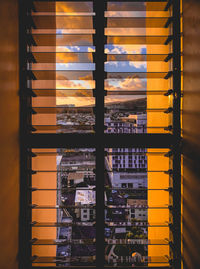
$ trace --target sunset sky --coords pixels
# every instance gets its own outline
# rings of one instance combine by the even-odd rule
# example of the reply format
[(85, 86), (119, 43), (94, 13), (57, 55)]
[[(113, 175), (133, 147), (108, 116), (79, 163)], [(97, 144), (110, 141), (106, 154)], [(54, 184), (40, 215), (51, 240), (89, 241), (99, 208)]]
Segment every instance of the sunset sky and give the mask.
[[(77, 5), (77, 3), (67, 3), (58, 2), (56, 5), (56, 12), (72, 14), (67, 21), (63, 21), (63, 17), (59, 15), (56, 19), (57, 37), (57, 50), (72, 53), (57, 53), (56, 58), (56, 88), (61, 90), (57, 92), (56, 105), (74, 104), (76, 106), (84, 106), (94, 104), (95, 100), (93, 97), (88, 97), (87, 90), (85, 89), (95, 89), (95, 83), (86, 71), (91, 71), (95, 70), (95, 64), (92, 63), (92, 54), (95, 50), (92, 43), (92, 35), (87, 34), (92, 31), (93, 25), (92, 20), (92, 16), (76, 16), (85, 13), (93, 14), (92, 4), (88, 2)], [(127, 57), (122, 61), (111, 61), (105, 63), (105, 72), (146, 72), (146, 62), (133, 61), (129, 61), (128, 54), (146, 54), (146, 45), (133, 45), (127, 44), (123, 45), (113, 44), (107, 44), (105, 47), (105, 54), (127, 54)], [(128, 74), (127, 77), (122, 79), (105, 79), (105, 90), (146, 90), (146, 79), (130, 78)], [(105, 13), (105, 17), (114, 17), (119, 16), (124, 18), (128, 16), (135, 17), (146, 15), (145, 5), (138, 5), (136, 4), (131, 7), (135, 9), (135, 5), (137, 5), (139, 10), (137, 11), (126, 11), (126, 9), (131, 10), (129, 3), (127, 8), (127, 3), (121, 4), (116, 3), (108, 5), (108, 10), (112, 10)], [(108, 27), (110, 28), (105, 29), (105, 34), (110, 36), (119, 35), (130, 35), (141, 36), (145, 35), (145, 28), (119, 28), (121, 21), (119, 20), (119, 26), (112, 28), (109, 26), (111, 22), (108, 19)], [(121, 101), (139, 98), (135, 96), (107, 96), (105, 99), (106, 102)], [(85, 35), (73, 35), (70, 40), (68, 39), (70, 46), (63, 45), (63, 34), (70, 30), (73, 33), (85, 33)], [(69, 97), (65, 97), (65, 91), (61, 89), (83, 89), (82, 96), (77, 91), (77, 96)], [(79, 70), (81, 75), (73, 75), (73, 70)], [(70, 75), (64, 71), (71, 71)], [(120, 6), (121, 11), (117, 10)], [(82, 53), (84, 52), (91, 52), (89, 53)]]

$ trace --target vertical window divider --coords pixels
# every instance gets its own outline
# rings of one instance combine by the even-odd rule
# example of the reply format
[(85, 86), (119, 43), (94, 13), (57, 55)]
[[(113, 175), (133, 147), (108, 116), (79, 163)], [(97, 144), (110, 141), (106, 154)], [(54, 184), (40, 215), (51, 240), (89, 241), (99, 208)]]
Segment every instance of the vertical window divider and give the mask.
[(96, 68), (94, 72), (94, 76), (96, 83), (96, 111), (95, 115), (96, 119), (96, 131), (95, 135), (96, 139), (96, 267), (100, 269), (100, 268), (104, 268), (104, 220), (104, 157), (104, 101), (104, 19), (105, 1), (94, 1), (94, 12), (97, 14), (94, 18), (94, 28), (96, 29), (96, 33), (94, 37), (95, 52), (94, 57), (94, 61), (96, 65)]
[(31, 209), (30, 211), (29, 206), (31, 199), (31, 191), (30, 193), (29, 188), (31, 181), (31, 175), (29, 172), (31, 169), (31, 158), (29, 154), (29, 147), (27, 141), (27, 136), (31, 122), (31, 116), (29, 108), (31, 107), (31, 97), (27, 95), (27, 88), (28, 80), (27, 71), (28, 53), (27, 55), (28, 39), (27, 33), (30, 28), (30, 24), (28, 23), (30, 14), (33, 7), (32, 1), (27, 2), (23, 0), (19, 0), (19, 65), (20, 63), (19, 72), (19, 91), (20, 113), (20, 131), (19, 135), (20, 143), (20, 196), (19, 231), (19, 252), (18, 256), (20, 269), (31, 268), (31, 247), (29, 241), (31, 238), (31, 228), (30, 224), (31, 216)]
[(173, 25), (173, 44), (172, 42), (173, 50), (173, 56), (174, 54), (173, 63), (173, 87), (174, 91), (173, 96), (173, 135), (175, 139), (175, 142), (173, 146), (173, 153), (174, 151), (173, 160), (173, 222), (174, 228), (172, 232), (174, 246), (173, 255), (173, 264), (174, 268), (181, 269), (181, 153), (180, 149), (181, 141), (180, 111), (181, 87), (181, 56), (180, 35), (181, 37), (180, 28), (180, 0), (175, 0), (177, 1), (173, 1), (172, 7)]

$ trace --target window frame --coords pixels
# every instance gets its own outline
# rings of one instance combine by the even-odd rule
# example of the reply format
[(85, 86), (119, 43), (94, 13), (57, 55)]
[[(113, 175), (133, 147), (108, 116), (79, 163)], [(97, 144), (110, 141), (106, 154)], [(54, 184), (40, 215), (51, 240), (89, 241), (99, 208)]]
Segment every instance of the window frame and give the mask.
[(173, 264), (174, 268), (180, 268), (181, 254), (181, 231), (180, 227), (181, 219), (181, 207), (180, 203), (181, 199), (181, 150), (180, 106), (181, 92), (180, 37), (180, 0), (172, 1), (166, 1), (166, 10), (172, 5), (173, 15), (173, 38), (172, 42), (173, 50), (173, 134), (141, 134), (131, 133), (127, 134), (115, 133), (104, 133), (104, 98), (105, 94), (104, 87), (104, 80), (105, 76), (104, 67), (104, 46), (106, 42), (103, 25), (105, 25), (104, 11), (106, 10), (106, 1), (94, 1), (94, 11), (97, 15), (94, 19), (94, 27), (96, 30), (96, 34), (94, 38), (94, 45), (96, 48), (94, 55), (94, 61), (96, 64), (96, 69), (94, 72), (94, 78), (96, 81), (96, 92), (95, 97), (96, 101), (95, 116), (96, 123), (95, 134), (31, 134), (30, 131), (32, 127), (30, 124), (31, 120), (31, 97), (33, 93), (27, 89), (27, 85), (28, 75), (26, 71), (26, 64), (30, 61), (31, 53), (26, 53), (27, 46), (31, 42), (27, 36), (27, 31), (31, 25), (30, 15), (32, 10), (34, 10), (34, 1), (19, 0), (19, 44), (20, 66), (20, 150), (20, 171), (21, 175), (20, 190), (20, 231), (19, 254), (20, 268), (33, 268), (29, 259), (31, 255), (30, 243), (31, 233), (30, 221), (31, 217), (30, 207), (31, 195), (30, 188), (32, 171), (31, 166), (32, 148), (65, 148), (69, 147), (92, 148), (96, 148), (96, 181), (98, 190), (96, 195), (97, 219), (97, 225), (96, 227), (98, 231), (96, 239), (97, 244), (96, 253), (96, 260), (97, 268), (104, 268), (104, 205), (104, 179), (104, 162), (105, 148), (128, 148), (132, 147), (143, 148), (171, 148), (171, 152), (173, 156), (173, 207), (172, 211), (173, 215), (173, 227), (172, 231), (174, 242)]

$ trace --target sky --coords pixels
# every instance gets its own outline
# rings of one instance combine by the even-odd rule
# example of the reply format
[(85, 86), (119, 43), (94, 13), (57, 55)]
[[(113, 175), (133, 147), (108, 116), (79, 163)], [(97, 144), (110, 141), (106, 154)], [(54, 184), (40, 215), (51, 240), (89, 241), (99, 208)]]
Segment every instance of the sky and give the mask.
[[(77, 16), (80, 13), (86, 12), (90, 14), (93, 12), (91, 3), (67, 3), (58, 2), (56, 5), (56, 12), (64, 12), (72, 14), (76, 16), (71, 16), (63, 20), (63, 16), (58, 16), (56, 20), (56, 30), (57, 36), (56, 40), (57, 44), (57, 51), (64, 51), (70, 53), (56, 53), (56, 88), (58, 88), (56, 101), (57, 105), (73, 104), (76, 106), (84, 106), (94, 104), (95, 100), (93, 97), (88, 96), (87, 89), (95, 89), (95, 81), (92, 80), (91, 72), (95, 70), (95, 65), (92, 61), (92, 54), (95, 50), (92, 41), (92, 35), (87, 33), (92, 32), (92, 16)], [(137, 61), (134, 62), (129, 60), (129, 54), (146, 54), (146, 45), (131, 45), (127, 44), (123, 45), (113, 44), (107, 44), (105, 47), (105, 54), (122, 54), (126, 55), (122, 61), (113, 61), (105, 62), (104, 69), (107, 72), (111, 75), (116, 72), (118, 73), (137, 72), (146, 72), (147, 67), (145, 61), (141, 62)], [(115, 74), (115, 78), (105, 79), (105, 90), (145, 90), (146, 88), (146, 79), (131, 78), (129, 74)], [(123, 19), (127, 17), (145, 17), (145, 3), (116, 3), (114, 4), (108, 4), (108, 10), (105, 14), (106, 17), (114, 17), (119, 16)], [(145, 28), (120, 28), (119, 26), (124, 23), (119, 18), (117, 24), (114, 28), (110, 27), (105, 30), (105, 34), (110, 36), (119, 35), (145, 35)], [(105, 102), (122, 101), (137, 97), (129, 95), (129, 96), (116, 95), (112, 96), (108, 95), (105, 99)], [(61, 89), (82, 89), (81, 97), (77, 91), (77, 96), (65, 97), (65, 91)], [(85, 35), (62, 35), (69, 30), (77, 34), (85, 32)], [(112, 25), (112, 21), (108, 20), (108, 25)], [(80, 71), (80, 73), (72, 74), (76, 70)], [(131, 11), (131, 9), (135, 10), (139, 11)], [(89, 30), (84, 28), (90, 28)]]

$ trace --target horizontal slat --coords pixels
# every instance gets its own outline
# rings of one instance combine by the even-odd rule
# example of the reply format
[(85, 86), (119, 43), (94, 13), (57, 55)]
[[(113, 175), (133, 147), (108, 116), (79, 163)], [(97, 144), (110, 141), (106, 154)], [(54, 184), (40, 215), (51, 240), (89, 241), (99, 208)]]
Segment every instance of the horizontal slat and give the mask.
[(29, 206), (33, 209), (45, 209), (43, 210), (48, 209), (63, 209), (67, 208), (78, 209), (78, 208), (80, 209), (95, 208), (95, 205), (66, 205), (68, 206), (60, 205), (36, 205), (34, 204)]
[(107, 36), (107, 44), (120, 45), (125, 45), (125, 44), (129, 45), (144, 44), (153, 44), (164, 45), (166, 41), (169, 37), (170, 36)]
[(94, 262), (96, 258), (94, 257), (96, 256), (92, 256), (88, 255), (90, 256), (81, 256), (65, 257), (60, 256), (56, 257), (41, 257), (33, 256), (32, 258), (32, 262), (35, 263), (57, 263), (57, 262), (61, 263), (74, 262)]
[(64, 222), (56, 223), (58, 222), (39, 222), (31, 223), (31, 227), (32, 226), (36, 228), (37, 227), (63, 227), (80, 226), (85, 226), (83, 227), (88, 226), (86, 227), (94, 226), (95, 224), (95, 222), (74, 222), (74, 221), (70, 223)]
[(60, 71), (69, 71), (73, 72), (78, 71), (91, 71), (95, 70), (95, 63), (73, 63), (75, 62), (70, 63), (64, 62), (66, 63), (33, 63), (31, 67), (31, 70), (40, 71), (44, 72), (46, 71), (55, 70), (58, 74), (59, 72)]
[[(66, 90), (71, 89), (76, 87), (76, 89), (83, 89), (81, 90), (94, 89), (95, 87), (95, 81), (91, 80), (85, 80), (85, 82), (84, 84), (84, 80), (71, 80), (63, 79), (55, 80), (57, 79), (52, 80), (48, 79), (50, 80), (33, 80), (32, 83), (32, 89), (49, 89)], [(73, 72), (72, 70), (72, 74), (73, 76)], [(80, 85), (81, 83), (82, 81), (82, 85)], [(55, 77), (56, 79), (56, 74)]]
[[(82, 256), (64, 257), (59, 257), (61, 256), (55, 257), (42, 257), (34, 256), (36, 257), (32, 257), (32, 262), (35, 263), (53, 263), (60, 262), (58, 263), (76, 262), (91, 262), (95, 261), (95, 256)], [(169, 258), (164, 256), (153, 256), (151, 257), (147, 257), (148, 263), (169, 263)], [(120, 257), (119, 255), (118, 261), (121, 262), (121, 255)], [(108, 266), (106, 266), (106, 268), (111, 268)], [(125, 256), (122, 256), (124, 258), (125, 260)], [(126, 266), (122, 267), (125, 268)], [(112, 266), (111, 266), (112, 268), (114, 267)], [(119, 266), (115, 267), (118, 268), (118, 267)], [(146, 268), (148, 267), (143, 267)], [(67, 266), (66, 268), (68, 268)], [(151, 268), (153, 268), (152, 266)]]
[(168, 55), (169, 54), (107, 54), (107, 61), (164, 61)]
[[(105, 153), (106, 157), (107, 155), (112, 156), (148, 156), (160, 156), (167, 155), (165, 154), (169, 152), (162, 151), (158, 152), (159, 151), (148, 151), (144, 150), (143, 152), (140, 148), (141, 151), (139, 152), (127, 152), (117, 151), (119, 152), (111, 151), (106, 151)], [(76, 157), (78, 153), (80, 156), (82, 153), (83, 157), (88, 153), (86, 152), (70, 152), (72, 153), (64, 152), (49, 152), (51, 151), (45, 152), (39, 152), (35, 151), (33, 152), (35, 156), (63, 156)], [(94, 156), (95, 154), (95, 152), (89, 152), (91, 156)]]
[[(107, 6), (107, 10), (110, 11), (164, 11), (166, 6), (167, 1), (154, 1), (150, 0), (144, 1), (131, 2), (127, 0), (119, 1), (108, 2)], [(123, 5), (124, 1), (126, 4)], [(148, 4), (146, 3), (144, 2), (148, 2)]]
[[(157, 263), (162, 264), (169, 263), (169, 259), (168, 256), (159, 256), (161, 257), (157, 256), (150, 257), (142, 256), (145, 258), (145, 262), (144, 263)], [(129, 261), (129, 264), (132, 264), (134, 262), (134, 258), (132, 258), (129, 256), (118, 256), (118, 259), (117, 257), (116, 262), (118, 263), (118, 267), (117, 265), (116, 268), (120, 268), (120, 264), (122, 264), (122, 265), (128, 261)], [(146, 267), (144, 267), (139, 265), (138, 267), (136, 266), (133, 267), (135, 268), (155, 268), (151, 266), (148, 267), (147, 264), (146, 265)], [(160, 266), (156, 268), (163, 268), (162, 265), (158, 265)], [(125, 266), (122, 268), (129, 268), (131, 267)], [(109, 265), (104, 268), (110, 268)]]
[(93, 27), (93, 16), (50, 16), (52, 15), (48, 16), (32, 16), (34, 23), (37, 29), (92, 29)]
[[(140, 187), (138, 188), (107, 188), (109, 189), (121, 191), (128, 191), (130, 195), (140, 192), (144, 192), (144, 193), (148, 191), (148, 192), (153, 191), (163, 191), (168, 192), (172, 190), (171, 188), (167, 188), (163, 189), (163, 188), (158, 189), (144, 188)], [(40, 191), (44, 192), (53, 191), (61, 192), (62, 191), (66, 193), (67, 192), (71, 192), (73, 190), (84, 189), (84, 187), (66, 187), (58, 188), (54, 189), (48, 188), (43, 189), (39, 188), (33, 186), (33, 187), (30, 188), (30, 190), (35, 192), (36, 191)], [(91, 189), (95, 191), (96, 191), (96, 188)], [(134, 181), (134, 177), (133, 175), (133, 179)]]
[(77, 46), (56, 46), (54, 43), (53, 45), (39, 46), (31, 46), (31, 51), (34, 52), (40, 52), (38, 53), (45, 52), (51, 52), (55, 53), (64, 52), (68, 52), (72, 53), (77, 52), (81, 53), (84, 52), (95, 52), (95, 47), (93, 46), (82, 45), (77, 48)]
[(37, 35), (33, 34), (32, 36), (37, 46), (54, 46), (56, 43), (56, 46), (77, 46), (81, 45), (88, 46), (92, 46), (93, 44), (93, 40), (92, 35), (76, 35), (78, 34), (70, 35), (56, 35), (56, 36), (48, 34), (44, 35), (44, 34)]
[[(85, 90), (79, 89), (65, 89), (61, 90), (57, 89), (34, 89), (33, 92), (36, 96), (51, 96), (55, 97), (55, 96), (59, 97), (60, 95), (61, 94), (67, 97), (67, 96), (72, 97), (70, 96), (77, 97), (83, 97), (85, 96), (89, 97), (93, 97), (95, 93), (90, 89), (83, 89)], [(106, 93), (106, 95), (120, 95), (118, 96), (125, 95), (140, 95), (138, 96), (145, 95), (163, 95), (168, 92), (166, 91), (148, 91), (138, 90), (140, 91), (134, 90), (135, 91), (129, 90), (123, 90), (117, 91), (119, 90), (115, 90), (109, 91), (109, 89)], [(83, 95), (84, 92), (84, 96)]]
[[(81, 244), (89, 245), (93, 245), (96, 241), (95, 237), (94, 239), (70, 239), (72, 240), (64, 239), (35, 239), (31, 240), (31, 244), (34, 245), (74, 245), (72, 244), (79, 245), (83, 245)], [(169, 241), (164, 239), (150, 239), (152, 240), (144, 239), (113, 239), (105, 238), (105, 242), (109, 245), (135, 245), (133, 244), (142, 245), (169, 245)]]
[(94, 126), (92, 125), (85, 125), (79, 124), (81, 125), (33, 125), (33, 128), (35, 128), (35, 131), (45, 131), (62, 130), (66, 130), (68, 129), (72, 131), (73, 130), (94, 130)]
[(169, 241), (164, 239), (150, 239), (152, 240), (144, 239), (113, 239), (106, 238), (105, 241), (108, 245), (132, 245), (136, 244), (141, 245), (169, 245)]
[(139, 17), (135, 18), (129, 17), (120, 17), (116, 18), (112, 17), (113, 18), (107, 18), (107, 27), (110, 28), (119, 28), (117, 27), (125, 28), (163, 28), (168, 20), (169, 19), (164, 17), (162, 18), (156, 17), (152, 18), (148, 17)]
[[(134, 266), (135, 269), (148, 269), (146, 268), (155, 269), (170, 269), (172, 268), (171, 265), (166, 265), (170, 262), (164, 261), (164, 257), (162, 261), (161, 259), (160, 262), (156, 262), (152, 261), (153, 262), (148, 261), (148, 263), (159, 263), (159, 267), (157, 266), (150, 265), (149, 267), (144, 265)], [(131, 264), (130, 266), (124, 265), (126, 266), (121, 265), (121, 266), (119, 265), (117, 266), (115, 266), (115, 268), (120, 269), (132, 268)], [(108, 268), (113, 268), (113, 266), (106, 266), (108, 265), (104, 266), (105, 269)], [(68, 267), (65, 268), (61, 267), (64, 269), (68, 269)], [(43, 269), (46, 269), (44, 266)], [(37, 267), (32, 267), (35, 268)], [(49, 267), (47, 268), (49, 269)]]
[[(36, 205), (32, 204), (34, 205), (30, 205), (31, 208), (36, 210), (39, 209), (45, 209), (43, 210), (50, 209), (66, 209), (64, 208), (79, 209), (96, 208), (96, 206), (94, 205)], [(145, 210), (152, 209), (166, 209), (168, 210), (170, 206), (168, 205), (163, 205), (145, 206), (139, 206), (131, 205), (127, 206), (119, 205), (106, 205), (105, 208), (114, 209), (126, 209), (124, 210), (131, 209), (141, 209)]]
[(37, 113), (49, 114), (56, 113), (70, 113), (74, 114), (79, 113), (88, 113), (93, 114), (93, 108), (91, 107), (70, 107), (64, 106), (66, 107), (33, 107), (33, 110)]
[[(35, 114), (35, 113), (42, 114), (56, 114), (61, 113), (59, 114), (73, 113), (71, 114), (78, 113), (93, 113), (93, 108), (91, 107), (69, 107), (65, 106), (67, 107), (33, 107), (34, 112), (32, 113)], [(120, 104), (118, 108), (117, 105), (113, 108), (109, 108), (109, 104), (107, 108), (107, 103), (106, 106), (108, 111), (111, 110), (119, 111), (139, 112), (145, 112), (143, 111), (159, 113), (164, 112), (168, 109), (166, 108), (150, 109), (146, 109), (142, 107), (140, 108), (136, 107), (132, 109), (128, 108), (122, 108), (121, 109)]]
[[(95, 125), (85, 125), (79, 124), (81, 125), (33, 125), (31, 129), (32, 132), (44, 132), (48, 133), (49, 132), (53, 132), (57, 131), (57, 133), (73, 133), (71, 132), (80, 130), (83, 132), (94, 132), (95, 130)], [(139, 131), (143, 130), (143, 132), (150, 131), (148, 132), (154, 131), (161, 132), (166, 131), (164, 132), (169, 132), (173, 129), (172, 128), (168, 129), (168, 126), (164, 127), (135, 127), (135, 129)], [(121, 127), (120, 129), (118, 128), (115, 129), (114, 127), (110, 128), (108, 126), (107, 131), (107, 133), (120, 133)], [(133, 127), (123, 127), (124, 133), (134, 133), (132, 130)]]
[(141, 209), (145, 210), (146, 208), (146, 210), (151, 209), (169, 209), (170, 205), (166, 205), (166, 204), (164, 205), (159, 205), (145, 206), (141, 205), (143, 206), (133, 205), (106, 205), (105, 208), (114, 209)]
[[(70, 172), (75, 171), (73, 172), (82, 171), (92, 171), (93, 169), (88, 168), (88, 170), (86, 169), (70, 169), (66, 170), (68, 169), (58, 170), (35, 170), (32, 172), (37, 173), (55, 173)], [(120, 168), (120, 172), (132, 173), (135, 172), (135, 169), (127, 168)], [(164, 173), (168, 174), (169, 173), (168, 171), (160, 170), (153, 170), (155, 171), (150, 170), (146, 170), (146, 172), (151, 173)], [(107, 170), (105, 169), (106, 172), (113, 172), (113, 170)]]
[(77, 89), (66, 89), (62, 90), (42, 89), (40, 90), (34, 89), (33, 92), (36, 96), (40, 97), (41, 96), (47, 96), (52, 97), (50, 96), (57, 97), (55, 96), (60, 97), (93, 97), (93, 90), (89, 89), (79, 90), (81, 89), (75, 90)]
[(134, 90), (135, 91), (129, 90), (120, 90), (122, 91), (115, 90), (109, 91), (108, 89), (107, 94), (108, 95), (164, 95), (167, 91), (154, 91), (148, 90), (149, 91), (138, 90), (140, 91)]
[[(77, 84), (86, 81), (85, 83), (89, 83), (92, 81), (93, 84), (95, 84), (95, 80), (94, 82), (93, 77), (92, 71), (62, 71), (56, 70), (56, 66), (54, 69), (56, 71), (49, 70), (45, 70), (41, 71), (37, 70), (33, 70), (32, 72), (35, 77), (35, 79), (40, 80), (41, 80), (41, 83), (43, 83), (43, 80), (49, 80), (53, 82), (48, 82), (57, 85), (61, 82), (65, 80), (72, 80), (70, 81), (76, 80), (76, 82)], [(49, 66), (47, 66), (47, 68), (51, 69), (51, 65)], [(72, 82), (71, 82), (72, 85), (76, 84)], [(69, 90), (74, 90), (70, 88), (69, 88)], [(76, 89), (79, 90), (81, 89)]]
[[(147, 188), (143, 187), (135, 188), (120, 188), (114, 187), (112, 188), (108, 188), (106, 189), (113, 190), (124, 191), (128, 191), (130, 194), (130, 196), (136, 192), (141, 191), (170, 191), (173, 189), (169, 188)], [(134, 181), (134, 177), (133, 175), (133, 179)]]
[(132, 112), (145, 112), (143, 111), (152, 112), (159, 113), (163, 112), (163, 114), (166, 110), (166, 108), (160, 108), (156, 109), (152, 108), (147, 109), (141, 108), (132, 108), (134, 109), (126, 108), (121, 108), (119, 104), (119, 106), (118, 109), (116, 104), (115, 108), (109, 108), (109, 104), (107, 108), (107, 104), (106, 103), (106, 107), (108, 111), (110, 110), (114, 111), (118, 112), (116, 111), (123, 112), (121, 111), (126, 112), (126, 111), (128, 112), (129, 110), (130, 114)]
[(32, 11), (31, 16), (68, 16), (66, 17), (71, 16), (95, 16), (95, 13), (93, 12), (60, 12), (54, 11), (50, 12), (50, 11), (48, 12), (33, 12)]
[(86, 52), (88, 53), (66, 52), (45, 52), (47, 53), (39, 52), (41, 53), (33, 52), (33, 55), (37, 63), (60, 63), (77, 62), (75, 63), (82, 62), (86, 62), (90, 63), (94, 60), (93, 59), (92, 53)]
[(86, 155), (92, 156), (90, 157), (95, 156), (95, 150), (93, 149), (87, 149), (89, 150), (84, 149), (83, 151), (74, 149), (72, 148), (73, 149), (69, 148), (71, 149), (66, 149), (62, 151), (52, 151), (52, 152), (48, 150), (49, 151), (41, 151), (33, 150), (31, 153), (35, 155), (32, 157), (39, 156), (62, 156), (73, 157), (77, 157), (77, 155), (83, 155), (80, 157), (84, 158), (83, 157), (87, 158), (88, 156)]
[(141, 225), (138, 221), (136, 222), (106, 222), (104, 223), (108, 226), (115, 227), (156, 227), (154, 228), (159, 227), (169, 227), (169, 223), (165, 222), (167, 223), (150, 223), (144, 224), (145, 221), (141, 221)]
[(72, 240), (64, 239), (36, 239), (34, 240), (35, 239), (31, 240), (31, 244), (34, 245), (67, 245), (71, 244), (69, 245), (77, 244), (75, 245), (83, 244), (87, 245), (94, 244), (96, 240), (97, 239), (70, 239)]
[(88, 2), (88, 3), (86, 6), (85, 1), (79, 0), (68, 1), (64, 0), (57, 1), (56, 6), (55, 5), (55, 0), (34, 0), (34, 4), (37, 12), (63, 12), (63, 9), (69, 11), (70, 12), (75, 10), (77, 12), (93, 12), (93, 6), (92, 2)]
[[(105, 11), (105, 13), (104, 13), (106, 18), (141, 18), (139, 17), (146, 18), (155, 18), (153, 17), (162, 18), (168, 18), (170, 16), (170, 12), (168, 11), (161, 11), (157, 12), (156, 10), (153, 10), (146, 12), (146, 10), (140, 11), (130, 10), (124, 11), (119, 10), (117, 11)], [(149, 8), (147, 7), (146, 7), (147, 9)], [(122, 8), (123, 10), (123, 7)]]
[(168, 74), (168, 72), (107, 72), (107, 79), (140, 79), (146, 78), (147, 79), (164, 79)]
[(44, 34), (57, 35), (61, 35), (78, 34), (86, 35), (91, 34), (95, 34), (95, 29), (33, 29), (32, 28), (31, 33), (37, 35), (43, 34), (46, 35)]

